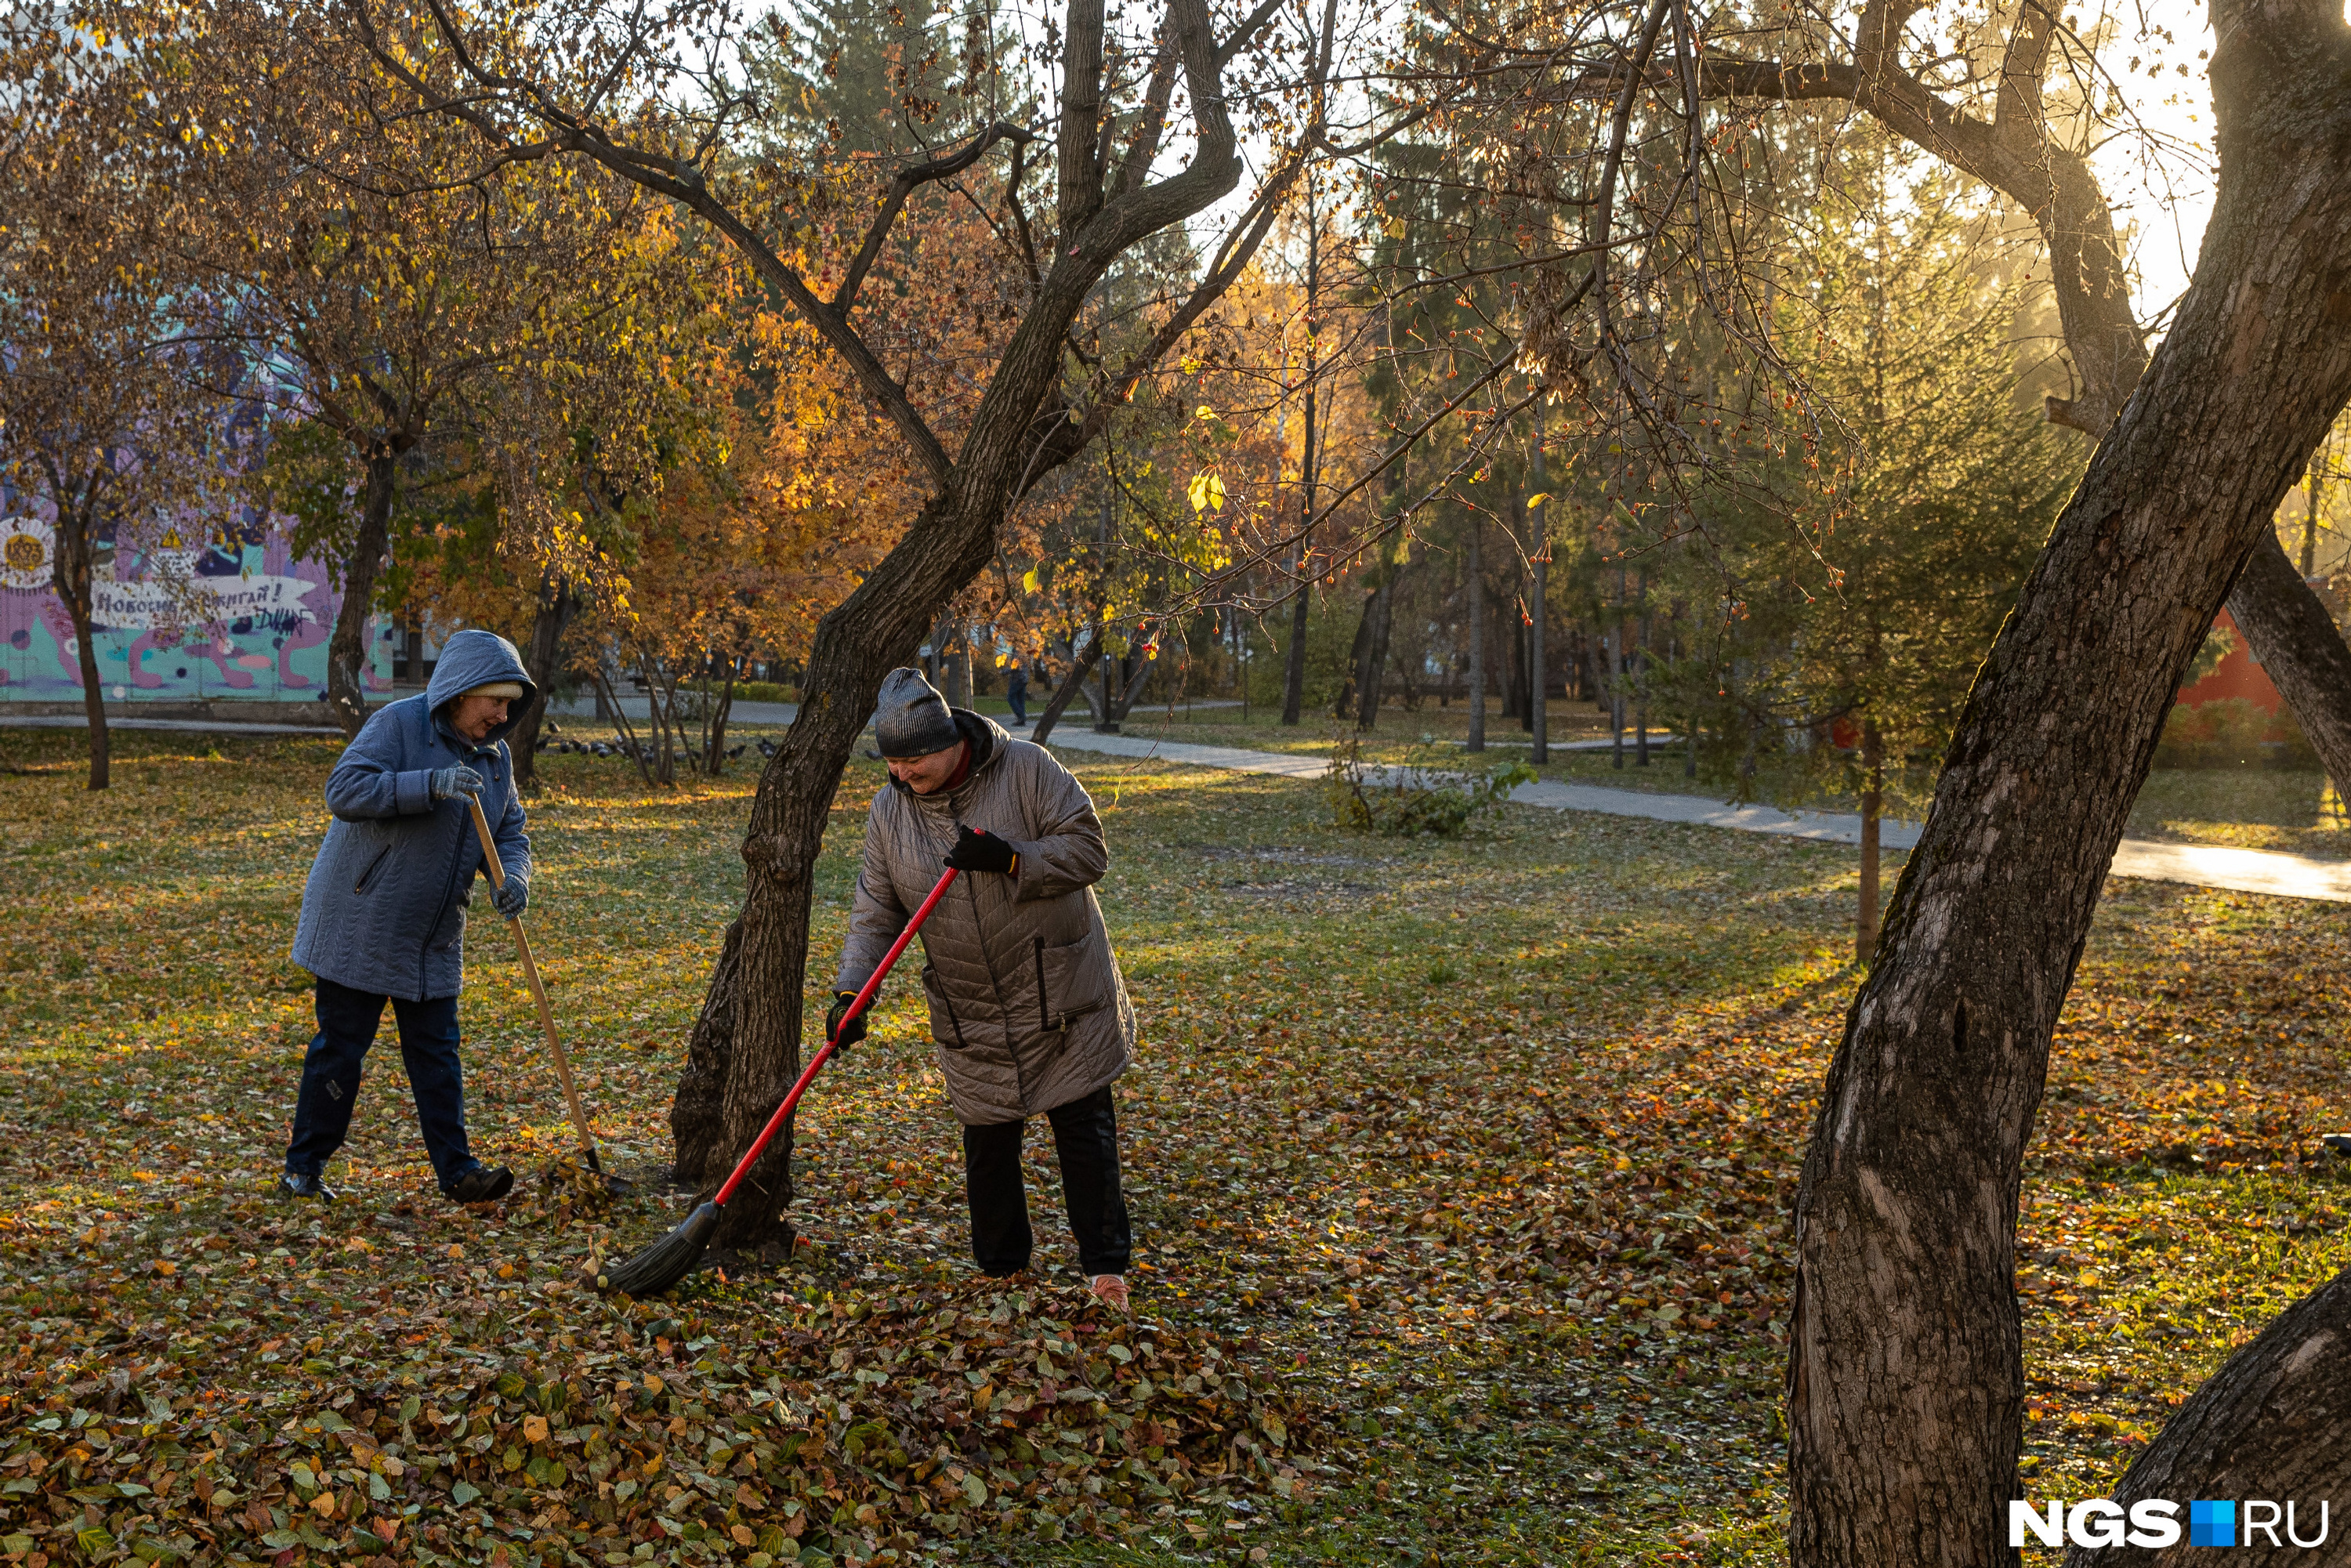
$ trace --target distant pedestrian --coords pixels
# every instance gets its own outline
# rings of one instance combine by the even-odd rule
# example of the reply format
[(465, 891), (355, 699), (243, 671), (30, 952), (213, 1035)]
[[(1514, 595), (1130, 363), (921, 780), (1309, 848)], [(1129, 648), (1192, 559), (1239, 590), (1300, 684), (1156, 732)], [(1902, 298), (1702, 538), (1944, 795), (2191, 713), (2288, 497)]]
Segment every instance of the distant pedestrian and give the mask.
[(964, 872), (922, 930), (929, 1024), (963, 1139), (974, 1255), (984, 1273), (1002, 1277), (1029, 1268), (1033, 1246), (1020, 1161), (1026, 1118), (1043, 1113), (1051, 1124), (1070, 1223), (1093, 1293), (1115, 1308), (1126, 1306), (1131, 1237), (1121, 1186), (1113, 1084), (1129, 1063), (1137, 1027), (1092, 887), (1108, 867), (1101, 822), (1082, 786), (1043, 748), (1013, 737), (986, 716), (951, 706), (914, 669), (899, 669), (884, 681), (873, 727), (893, 780), (873, 800), (829, 1029), (848, 1044), (864, 1036), (863, 1016), (842, 1027), (841, 1018), (946, 865)]
[(1012, 715), (1012, 721), (1015, 727), (1026, 727), (1027, 722), (1025, 710), (1029, 682), (1028, 673), (1020, 664), (1015, 662), (1009, 666), (1007, 681), (1007, 700)]
[(389, 704), (374, 713), (330, 773), (324, 794), (333, 820), (308, 875), (292, 957), (316, 976), (317, 1032), (307, 1051), (279, 1197), (332, 1198), (321, 1179), (326, 1163), (345, 1141), (362, 1074), (387, 999), (392, 1007), (423, 1136), (442, 1194), (463, 1204), (501, 1198), (513, 1185), (508, 1168), (485, 1168), (470, 1151), (465, 1120), (457, 999), (462, 982), (464, 930), (475, 878), (486, 873), (466, 797), (480, 800), (504, 863), (506, 886), (493, 896), (501, 915), (523, 914), (531, 873), (530, 850), (506, 739), (536, 690), (513, 644), (491, 632), (467, 629), (445, 643), (425, 693)]

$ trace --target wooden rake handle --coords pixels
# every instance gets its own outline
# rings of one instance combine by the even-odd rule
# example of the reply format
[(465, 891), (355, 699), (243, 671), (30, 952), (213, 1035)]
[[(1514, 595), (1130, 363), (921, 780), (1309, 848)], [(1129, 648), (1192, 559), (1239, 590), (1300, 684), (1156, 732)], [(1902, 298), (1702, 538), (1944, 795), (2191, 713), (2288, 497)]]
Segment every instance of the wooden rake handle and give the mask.
[[(549, 1004), (519, 915), (507, 918), (569, 1110), (590, 1169), (601, 1171), (595, 1144), (564, 1049), (561, 1045)], [(467, 795), (468, 805), (495, 888), (502, 890), (507, 881), (503, 864), (477, 796)]]

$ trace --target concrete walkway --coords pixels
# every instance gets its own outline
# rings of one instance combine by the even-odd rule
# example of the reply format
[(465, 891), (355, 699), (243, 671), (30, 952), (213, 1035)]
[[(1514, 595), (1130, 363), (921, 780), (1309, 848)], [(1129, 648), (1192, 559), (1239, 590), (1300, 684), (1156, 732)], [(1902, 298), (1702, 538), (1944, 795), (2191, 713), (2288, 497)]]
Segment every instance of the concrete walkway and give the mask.
[[(2281, 852), (2125, 839), (2109, 867), (2114, 875), (2264, 894), (2351, 903), (2351, 862), (2326, 862)], [(1860, 842), (1861, 820), (1857, 815), (1730, 804), (1703, 798), (1541, 780), (1514, 789), (1512, 800), (1542, 809), (1577, 810), (1851, 844)], [(1328, 770), (1324, 758), (1160, 741), (1057, 726), (1050, 745), (1067, 749), (1305, 779), (1320, 779)], [(1917, 844), (1922, 824), (1887, 820), (1881, 822), (1881, 842), (1886, 849), (1907, 851)]]
[[(789, 726), (798, 713), (797, 704), (737, 701), (730, 706), (729, 725)], [(612, 721), (594, 719), (596, 702), (591, 696), (549, 705), (558, 722), (567, 732), (576, 726), (588, 726), (600, 739)], [(651, 701), (643, 695), (624, 695), (618, 698), (622, 710), (634, 725), (651, 722)]]
[[(109, 716), (108, 728), (112, 729), (268, 736), (330, 736), (340, 738), (343, 731), (332, 726), (301, 726), (207, 719), (156, 719)], [(41, 728), (88, 728), (87, 717), (77, 716), (19, 716), (0, 714), (0, 727)]]

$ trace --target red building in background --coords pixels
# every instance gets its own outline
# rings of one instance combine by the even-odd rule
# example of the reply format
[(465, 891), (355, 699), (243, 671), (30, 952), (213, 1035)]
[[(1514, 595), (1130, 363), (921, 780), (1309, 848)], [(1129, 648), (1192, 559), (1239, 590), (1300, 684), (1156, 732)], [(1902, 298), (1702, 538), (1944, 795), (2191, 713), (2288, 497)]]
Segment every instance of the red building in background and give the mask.
[(2216, 700), (2242, 698), (2273, 716), (2283, 706), (2282, 697), (2252, 653), (2242, 632), (2224, 608), (2214, 622), (2214, 630), (2228, 632), (2234, 644), (2214, 669), (2194, 684), (2182, 689), (2176, 699), (2180, 706), (2196, 706)]

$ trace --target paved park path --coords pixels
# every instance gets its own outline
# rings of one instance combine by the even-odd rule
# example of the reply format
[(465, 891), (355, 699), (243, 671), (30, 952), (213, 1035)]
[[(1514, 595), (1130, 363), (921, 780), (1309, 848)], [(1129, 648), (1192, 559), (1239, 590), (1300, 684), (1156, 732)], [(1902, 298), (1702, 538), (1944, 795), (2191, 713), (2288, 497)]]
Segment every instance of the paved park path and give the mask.
[[(2258, 894), (2351, 903), (2351, 864), (2273, 852), (2124, 839), (2109, 868), (2113, 875)], [(1859, 842), (1861, 821), (1857, 815), (1726, 804), (1710, 799), (1542, 780), (1519, 787), (1510, 799), (1542, 809), (1578, 810), (1853, 844)], [(1322, 779), (1328, 764), (1319, 757), (1171, 742), (1057, 726), (1051, 744), (1061, 748), (1311, 780)], [(340, 730), (217, 720), (121, 718), (110, 718), (111, 727), (228, 734), (340, 736)], [(791, 704), (737, 704), (736, 716), (750, 723), (789, 723), (797, 710)], [(1887, 850), (1907, 850), (1916, 845), (1921, 825), (1888, 820), (1881, 824), (1881, 841)], [(0, 727), (78, 727), (86, 722), (74, 716), (0, 716)], [(1611, 744), (1601, 741), (1558, 748), (1588, 749)]]
[[(2114, 875), (2266, 894), (2351, 903), (2351, 864), (2273, 852), (2124, 839), (2109, 868)], [(1578, 810), (1852, 844), (1860, 841), (1861, 819), (1856, 815), (1729, 804), (1703, 798), (1543, 780), (1519, 787), (1511, 800), (1542, 809)], [(1144, 737), (1056, 727), (1050, 744), (1056, 747), (1311, 780), (1325, 775), (1327, 760), (1314, 756), (1157, 741)], [(1881, 823), (1881, 841), (1887, 850), (1907, 850), (1917, 845), (1921, 824), (1887, 820)]]

